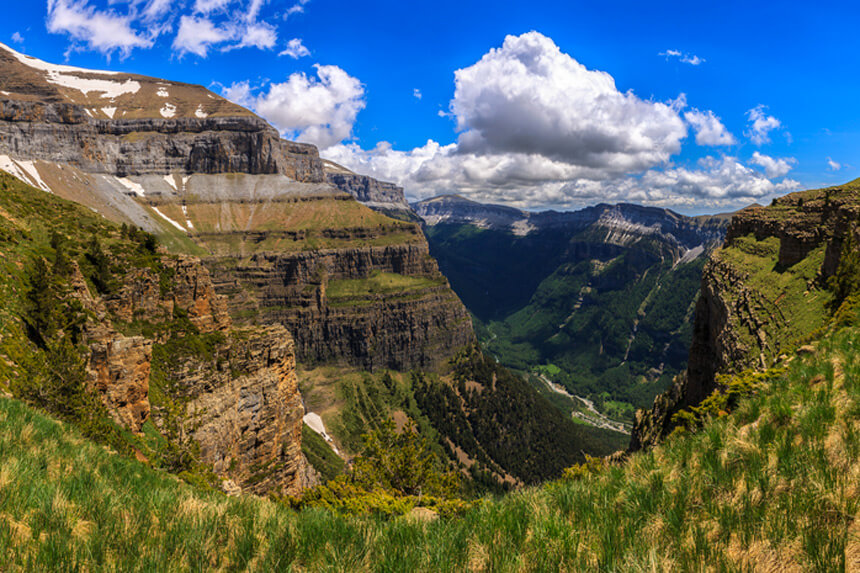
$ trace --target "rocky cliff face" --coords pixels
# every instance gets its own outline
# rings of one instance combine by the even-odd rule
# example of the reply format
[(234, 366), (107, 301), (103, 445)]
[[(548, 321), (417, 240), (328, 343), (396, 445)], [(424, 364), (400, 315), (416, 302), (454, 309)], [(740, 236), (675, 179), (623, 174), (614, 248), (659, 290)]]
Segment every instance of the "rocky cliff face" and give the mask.
[[(207, 260), (218, 289), (230, 301), (233, 315), (244, 319), (283, 324), (294, 334), (299, 359), (311, 363), (337, 361), (368, 369), (387, 368), (402, 370), (434, 367), (447, 360), (454, 350), (474, 340), (469, 316), (430, 256), (426, 243), (357, 249), (336, 249), (290, 254), (258, 253), (236, 265), (235, 259), (222, 257)], [(385, 282), (389, 277), (398, 286), (386, 287)]]
[[(84, 340), (90, 350), (87, 372), (91, 386), (101, 395), (103, 402), (117, 423), (137, 433), (150, 418), (158, 428), (164, 423), (165, 398), (154, 404), (150, 398), (151, 373), (159, 371), (159, 391), (183, 410), (181, 427), (200, 448), (200, 461), (210, 466), (223, 479), (229, 479), (244, 491), (260, 494), (271, 492), (296, 494), (301, 490), (305, 463), (301, 453), (301, 430), (304, 411), (296, 377), (294, 347), (289, 333), (281, 326), (233, 328), (224, 299), (216, 294), (207, 269), (194, 257), (162, 257), (162, 277), (150, 268), (135, 268), (123, 277), (119, 291), (107, 296), (94, 296), (76, 266), (71, 281), (73, 294), (91, 316), (84, 327)], [(186, 339), (217, 333), (210, 353), (188, 353)], [(150, 337), (124, 335), (120, 331), (132, 324), (146, 324), (155, 334)], [(168, 326), (179, 316), (186, 318), (195, 331), (178, 335)], [(153, 366), (153, 350), (159, 354), (160, 362)]]
[(392, 183), (379, 181), (373, 178), (355, 173), (342, 166), (328, 160), (323, 160), (326, 180), (334, 187), (350, 195), (363, 204), (373, 209), (398, 219), (413, 221), (417, 220), (415, 213), (406, 200), (403, 188)]
[(839, 187), (796, 193), (777, 199), (768, 207), (754, 206), (738, 213), (732, 218), (723, 247), (714, 252), (703, 273), (701, 295), (697, 303), (693, 337), (687, 370), (664, 395), (658, 397), (652, 409), (638, 412), (631, 448), (636, 449), (654, 445), (673, 428), (671, 416), (683, 408), (697, 405), (712, 392), (719, 389), (717, 374), (739, 372), (748, 368), (765, 369), (782, 353), (790, 351), (806, 335), (825, 323), (830, 313), (831, 294), (826, 281), (837, 271), (846, 235), (855, 227), (860, 209), (860, 185), (856, 181)]
[(277, 132), (262, 120), (252, 116), (229, 117), (184, 118), (96, 119), (85, 113), (85, 108), (75, 104), (8, 100), (0, 101), (0, 154), (16, 158), (69, 164), (92, 173), (102, 173), (124, 177), (129, 175), (183, 173), (221, 173), (282, 174), (298, 181), (323, 182), (322, 166), (315, 147), (281, 140)]

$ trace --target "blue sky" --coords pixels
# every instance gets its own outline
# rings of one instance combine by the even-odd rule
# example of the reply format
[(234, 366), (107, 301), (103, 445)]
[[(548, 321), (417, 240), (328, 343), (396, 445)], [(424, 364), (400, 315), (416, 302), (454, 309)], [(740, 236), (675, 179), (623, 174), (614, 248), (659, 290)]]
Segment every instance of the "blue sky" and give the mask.
[(323, 154), (356, 170), (403, 184), (412, 199), (447, 192), (528, 208), (573, 208), (598, 202), (629, 201), (670, 207), (689, 214), (727, 210), (797, 189), (834, 184), (860, 177), (860, 107), (860, 38), (853, 32), (860, 10), (851, 3), (809, 3), (595, 2), (336, 2), (328, 0), (53, 0), (9, 3), (0, 30), (0, 42), (48, 61), (121, 70), (202, 84), (256, 110), (289, 137), (317, 143)]

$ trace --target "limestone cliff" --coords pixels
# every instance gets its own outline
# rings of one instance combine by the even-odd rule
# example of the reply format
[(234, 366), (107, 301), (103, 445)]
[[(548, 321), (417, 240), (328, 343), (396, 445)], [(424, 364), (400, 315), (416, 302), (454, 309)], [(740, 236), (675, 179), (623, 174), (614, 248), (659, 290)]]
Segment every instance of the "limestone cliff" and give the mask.
[[(0, 168), (35, 186), (82, 204), (116, 222), (129, 223), (160, 236), (172, 252), (206, 256), (206, 265), (217, 274), (217, 291), (231, 296), (229, 311), (241, 323), (281, 324), (292, 332), (300, 359), (314, 361), (342, 361), (363, 367), (425, 368), (445, 360), (473, 337), (466, 312), (428, 255), (426, 242), (399, 187), (357, 174), (320, 158), (314, 146), (281, 140), (276, 129), (249, 111), (201, 87), (137, 75), (60, 66), (32, 58), (0, 44)], [(140, 277), (124, 306), (111, 309), (128, 322), (137, 313), (150, 317), (162, 310), (152, 304), (153, 278)]]
[(658, 397), (651, 411), (639, 410), (630, 448), (637, 449), (655, 444), (673, 428), (671, 416), (683, 408), (696, 405), (718, 388), (717, 374), (767, 368), (783, 353), (798, 345), (804, 337), (825, 323), (830, 315), (832, 295), (826, 282), (836, 272), (846, 236), (855, 228), (860, 212), (860, 183), (856, 181), (842, 186), (796, 193), (777, 199), (768, 207), (754, 206), (737, 213), (731, 221), (723, 247), (714, 252), (704, 271), (700, 297), (697, 303), (693, 337), (687, 370), (664, 395)]
[[(107, 296), (94, 296), (76, 265), (71, 282), (73, 295), (90, 314), (84, 328), (84, 342), (91, 349), (87, 369), (90, 382), (117, 423), (137, 433), (150, 418), (158, 428), (166, 422), (163, 413), (168, 404), (179, 405), (183, 412), (179, 427), (198, 445), (200, 462), (210, 465), (222, 479), (229, 479), (245, 491), (262, 494), (272, 491), (295, 494), (301, 490), (304, 461), (300, 451), (303, 408), (296, 377), (293, 341), (282, 326), (234, 328), (222, 297), (216, 294), (207, 269), (192, 257), (163, 257), (160, 262), (162, 277), (150, 268), (133, 268), (122, 278), (119, 291)], [(211, 352), (188, 352), (188, 339), (213, 333)], [(187, 319), (193, 331), (179, 333), (171, 326), (178, 316)], [(158, 371), (159, 400), (150, 400), (151, 373)], [(145, 327), (154, 334), (127, 336), (119, 331)], [(153, 365), (154, 350), (160, 361)]]
[(331, 161), (323, 159), (323, 164), (326, 180), (336, 188), (352, 196), (358, 201), (373, 209), (398, 219), (410, 221), (418, 221), (418, 217), (405, 198), (404, 189), (392, 183), (379, 181), (371, 177), (353, 172), (346, 168)]

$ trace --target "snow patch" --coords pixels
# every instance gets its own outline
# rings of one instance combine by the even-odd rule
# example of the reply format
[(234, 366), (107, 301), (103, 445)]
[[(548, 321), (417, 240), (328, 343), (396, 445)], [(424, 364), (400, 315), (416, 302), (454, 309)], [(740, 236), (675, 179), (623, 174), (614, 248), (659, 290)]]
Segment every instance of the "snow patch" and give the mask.
[(186, 221), (186, 225), (188, 229), (193, 229), (194, 227), (193, 223), (191, 221), (188, 216), (187, 207), (184, 203), (181, 207), (183, 214), (185, 217)]
[(163, 178), (168, 185), (175, 190), (178, 191), (175, 181), (175, 179), (173, 175), (165, 175), (164, 178)]
[(202, 119), (207, 118), (209, 114), (203, 111), (202, 107), (202, 103), (200, 106), (199, 104), (197, 108), (195, 111), (195, 116)]
[(143, 186), (125, 177), (121, 178), (117, 177), (116, 181), (137, 195), (141, 197), (145, 196), (145, 191)]
[(4, 170), (25, 183), (39, 188), (50, 193), (51, 189), (44, 182), (41, 178), (33, 162), (31, 161), (17, 161), (6, 155), (0, 155), (0, 169)]
[(115, 98), (127, 93), (136, 93), (141, 87), (139, 82), (129, 79), (124, 82), (115, 80), (87, 78), (79, 77), (81, 74), (92, 75), (115, 76), (121, 73), (101, 70), (90, 70), (71, 66), (52, 64), (20, 53), (1, 43), (0, 47), (11, 53), (19, 62), (31, 68), (45, 72), (47, 82), (64, 87), (80, 91), (85, 95), (91, 92), (102, 92), (102, 98)]
[(47, 192), (51, 192), (50, 188), (40, 177), (37, 167), (33, 161), (27, 161), (21, 160), (17, 162), (24, 170), (37, 187)]
[(161, 108), (160, 113), (164, 118), (173, 118), (176, 114), (176, 106), (169, 103), (165, 103), (163, 107)]
[(94, 117), (90, 109), (86, 108), (84, 110), (86, 114), (90, 117)]
[(167, 89), (163, 87), (159, 87), (156, 94), (157, 96), (165, 98), (169, 97), (169, 93)]
[(156, 207), (152, 205), (152, 209), (159, 215), (174, 227), (183, 232), (186, 232), (186, 229), (180, 225), (180, 224), (173, 220), (168, 217), (163, 213)]
[(309, 411), (303, 418), (304, 423), (328, 442), (334, 451), (339, 455), (339, 452), (332, 439), (327, 433), (322, 418), (317, 414)]
[(115, 113), (117, 109), (116, 107), (103, 107), (102, 110), (109, 118), (113, 119)]

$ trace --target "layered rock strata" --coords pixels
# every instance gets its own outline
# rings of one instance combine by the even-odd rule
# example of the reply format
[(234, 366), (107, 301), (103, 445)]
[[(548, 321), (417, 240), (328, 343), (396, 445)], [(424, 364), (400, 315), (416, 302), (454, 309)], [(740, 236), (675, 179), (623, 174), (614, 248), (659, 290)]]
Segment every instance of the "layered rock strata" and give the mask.
[[(386, 368), (401, 370), (436, 367), (449, 358), (455, 350), (471, 342), (474, 338), (468, 313), (442, 276), (425, 243), (411, 245), (331, 250), (290, 254), (266, 253), (255, 254), (236, 265), (235, 259), (223, 257), (206, 259), (217, 288), (230, 301), (232, 314), (247, 321), (255, 320), (284, 324), (294, 335), (298, 359), (312, 363), (339, 361), (371, 370)], [(332, 296), (330, 286), (341, 284), (362, 287), (361, 281), (369, 280), (378, 273), (396, 275), (403, 279), (403, 286), (395, 291), (375, 292), (360, 289), (346, 296)]]
[(91, 351), (87, 369), (91, 386), (97, 391), (116, 422), (137, 433), (150, 418), (158, 426), (163, 422), (150, 400), (153, 347), (159, 345), (168, 350), (185, 335), (172, 335), (169, 329), (157, 329), (155, 339), (123, 335), (119, 330), (134, 322), (157, 326), (184, 316), (201, 335), (221, 333), (210, 355), (176, 354), (157, 366), (165, 373), (170, 399), (184, 408), (182, 428), (199, 447), (200, 461), (210, 465), (218, 475), (233, 482), (244, 491), (261, 494), (273, 491), (295, 495), (301, 491), (306, 463), (301, 453), (301, 433), (304, 411), (295, 372), (294, 344), (288, 332), (281, 326), (233, 328), (224, 299), (217, 295), (207, 269), (194, 257), (163, 257), (162, 264), (169, 279), (169, 288), (151, 268), (130, 270), (116, 294), (94, 297), (76, 266), (71, 283), (73, 296), (80, 301), (90, 316), (84, 327), (84, 338)]

